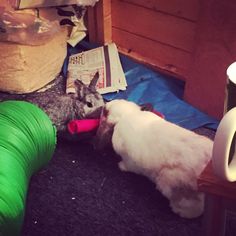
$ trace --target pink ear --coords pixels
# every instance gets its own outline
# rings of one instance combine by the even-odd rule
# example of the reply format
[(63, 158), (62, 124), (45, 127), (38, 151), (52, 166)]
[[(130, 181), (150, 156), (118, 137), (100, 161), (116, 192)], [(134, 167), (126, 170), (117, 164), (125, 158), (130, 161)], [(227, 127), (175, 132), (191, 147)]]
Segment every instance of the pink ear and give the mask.
[(88, 119), (84, 120), (73, 120), (69, 122), (67, 126), (68, 130), (70, 133), (71, 134), (86, 132), (88, 132), (97, 129), (99, 125), (100, 119)]

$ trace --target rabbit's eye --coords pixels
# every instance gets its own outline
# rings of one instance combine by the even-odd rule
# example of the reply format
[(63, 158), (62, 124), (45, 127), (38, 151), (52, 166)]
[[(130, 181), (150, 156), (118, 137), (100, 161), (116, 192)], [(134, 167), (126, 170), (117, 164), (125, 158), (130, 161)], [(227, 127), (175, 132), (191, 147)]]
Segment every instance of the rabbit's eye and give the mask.
[(92, 106), (93, 108), (93, 104), (90, 102), (85, 103), (87, 104), (87, 106), (91, 108)]

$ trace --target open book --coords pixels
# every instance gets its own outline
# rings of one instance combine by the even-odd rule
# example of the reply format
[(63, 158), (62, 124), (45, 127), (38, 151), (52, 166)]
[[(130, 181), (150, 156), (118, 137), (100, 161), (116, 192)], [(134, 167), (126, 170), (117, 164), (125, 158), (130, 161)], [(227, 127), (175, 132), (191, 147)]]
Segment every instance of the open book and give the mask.
[(82, 81), (83, 83), (88, 85), (93, 78), (96, 72), (99, 72), (99, 79), (96, 88), (98, 92), (102, 94), (119, 91), (120, 90), (125, 90), (127, 85), (124, 73), (121, 64), (116, 44), (112, 43), (110, 44), (86, 51), (70, 56), (68, 66), (67, 80), (66, 93), (75, 93), (74, 80), (78, 79)]

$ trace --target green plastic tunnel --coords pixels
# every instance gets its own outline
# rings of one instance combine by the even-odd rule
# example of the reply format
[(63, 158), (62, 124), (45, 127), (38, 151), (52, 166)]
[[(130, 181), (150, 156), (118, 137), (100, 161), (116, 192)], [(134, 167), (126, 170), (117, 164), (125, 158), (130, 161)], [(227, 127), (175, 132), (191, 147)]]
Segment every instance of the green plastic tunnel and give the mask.
[(48, 116), (38, 107), (30, 103), (22, 101), (5, 101), (0, 103), (0, 236), (15, 236), (20, 235), (20, 233), (24, 219), (26, 199), (29, 182), (32, 175), (46, 165), (51, 158), (54, 152), (56, 144), (56, 130)]

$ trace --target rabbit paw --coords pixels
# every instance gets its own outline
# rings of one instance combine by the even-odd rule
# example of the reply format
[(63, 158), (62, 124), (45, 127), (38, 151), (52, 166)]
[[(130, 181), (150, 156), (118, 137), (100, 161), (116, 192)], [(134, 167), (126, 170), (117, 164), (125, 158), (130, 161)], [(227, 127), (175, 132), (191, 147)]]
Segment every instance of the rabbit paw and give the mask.
[(189, 219), (198, 217), (203, 214), (204, 208), (204, 200), (202, 199), (188, 199), (184, 198), (179, 201), (170, 201), (170, 205), (173, 211), (174, 212), (180, 216), (184, 218), (188, 218)]
[(118, 164), (120, 170), (123, 171), (128, 171), (123, 161), (120, 161)]

